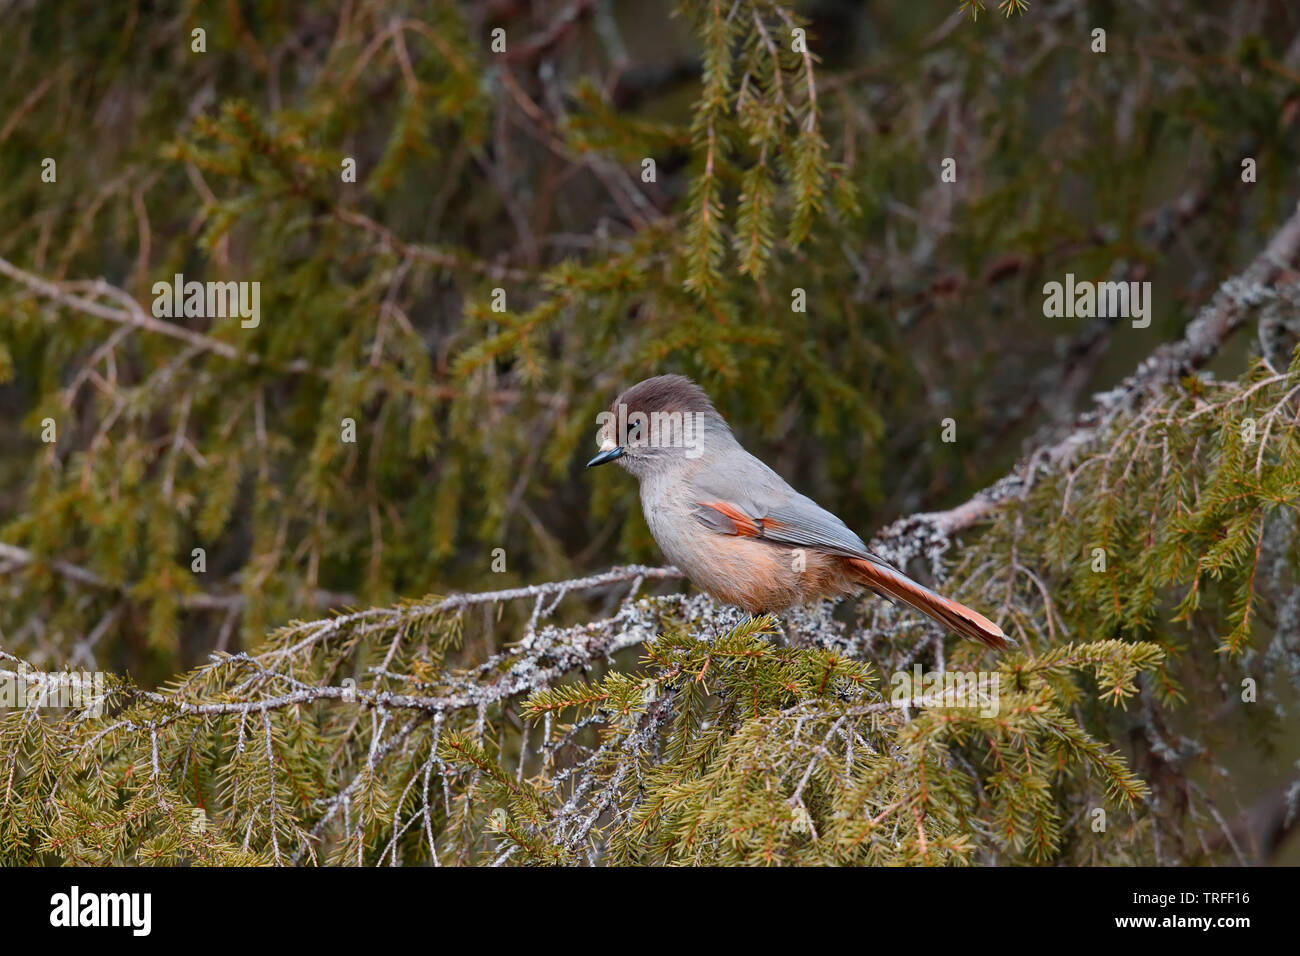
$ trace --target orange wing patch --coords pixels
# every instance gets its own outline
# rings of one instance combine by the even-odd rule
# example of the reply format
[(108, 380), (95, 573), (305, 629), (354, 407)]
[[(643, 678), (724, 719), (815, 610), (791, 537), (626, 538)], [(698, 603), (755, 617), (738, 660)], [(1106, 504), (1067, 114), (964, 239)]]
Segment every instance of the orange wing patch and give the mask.
[(763, 519), (752, 519), (734, 506), (725, 502), (701, 502), (701, 506), (710, 508), (727, 517), (734, 525), (736, 534), (747, 537), (758, 537), (762, 535), (763, 527)]

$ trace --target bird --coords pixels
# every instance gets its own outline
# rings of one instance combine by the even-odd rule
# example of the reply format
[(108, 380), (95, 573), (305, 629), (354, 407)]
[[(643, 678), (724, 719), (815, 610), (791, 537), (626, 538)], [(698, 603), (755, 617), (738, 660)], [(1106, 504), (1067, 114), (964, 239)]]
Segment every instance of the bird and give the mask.
[(662, 552), (694, 585), (717, 600), (756, 615), (869, 590), (908, 605), (956, 633), (1003, 652), (1014, 642), (989, 618), (914, 581), (875, 553), (839, 518), (799, 492), (741, 445), (706, 393), (695, 381), (681, 375), (669, 374), (648, 378), (624, 390), (598, 418), (598, 454), (587, 463), (587, 469), (615, 461), (639, 480), (642, 509), (649, 529)]

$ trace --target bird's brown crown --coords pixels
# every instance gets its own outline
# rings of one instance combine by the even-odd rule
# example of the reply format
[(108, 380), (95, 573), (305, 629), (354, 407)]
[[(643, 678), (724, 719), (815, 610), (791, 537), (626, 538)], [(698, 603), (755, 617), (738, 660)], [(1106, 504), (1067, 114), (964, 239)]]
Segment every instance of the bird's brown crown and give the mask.
[(620, 404), (627, 406), (628, 413), (643, 412), (649, 415), (656, 413), (682, 413), (699, 412), (716, 414), (713, 404), (700, 386), (685, 376), (669, 374), (646, 379), (625, 390), (610, 407), (610, 411), (616, 414)]

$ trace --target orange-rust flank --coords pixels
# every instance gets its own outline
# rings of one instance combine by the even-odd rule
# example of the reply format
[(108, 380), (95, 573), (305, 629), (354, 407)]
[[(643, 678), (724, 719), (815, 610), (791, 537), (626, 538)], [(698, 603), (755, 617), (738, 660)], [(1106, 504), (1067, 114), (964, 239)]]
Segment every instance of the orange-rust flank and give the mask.
[(761, 523), (755, 521), (734, 506), (724, 502), (702, 502), (703, 506), (711, 508), (724, 515), (732, 521), (735, 526), (736, 534), (747, 537), (759, 537), (762, 533)]

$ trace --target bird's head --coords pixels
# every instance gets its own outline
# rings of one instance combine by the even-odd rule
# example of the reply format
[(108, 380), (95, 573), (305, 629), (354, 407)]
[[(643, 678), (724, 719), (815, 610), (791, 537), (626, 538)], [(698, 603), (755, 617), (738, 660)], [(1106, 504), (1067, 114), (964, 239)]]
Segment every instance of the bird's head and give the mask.
[(677, 467), (706, 455), (709, 436), (730, 431), (701, 387), (685, 376), (669, 374), (646, 379), (625, 390), (598, 419), (597, 442), (601, 451), (586, 464), (591, 467), (614, 461), (639, 478), (659, 470)]

